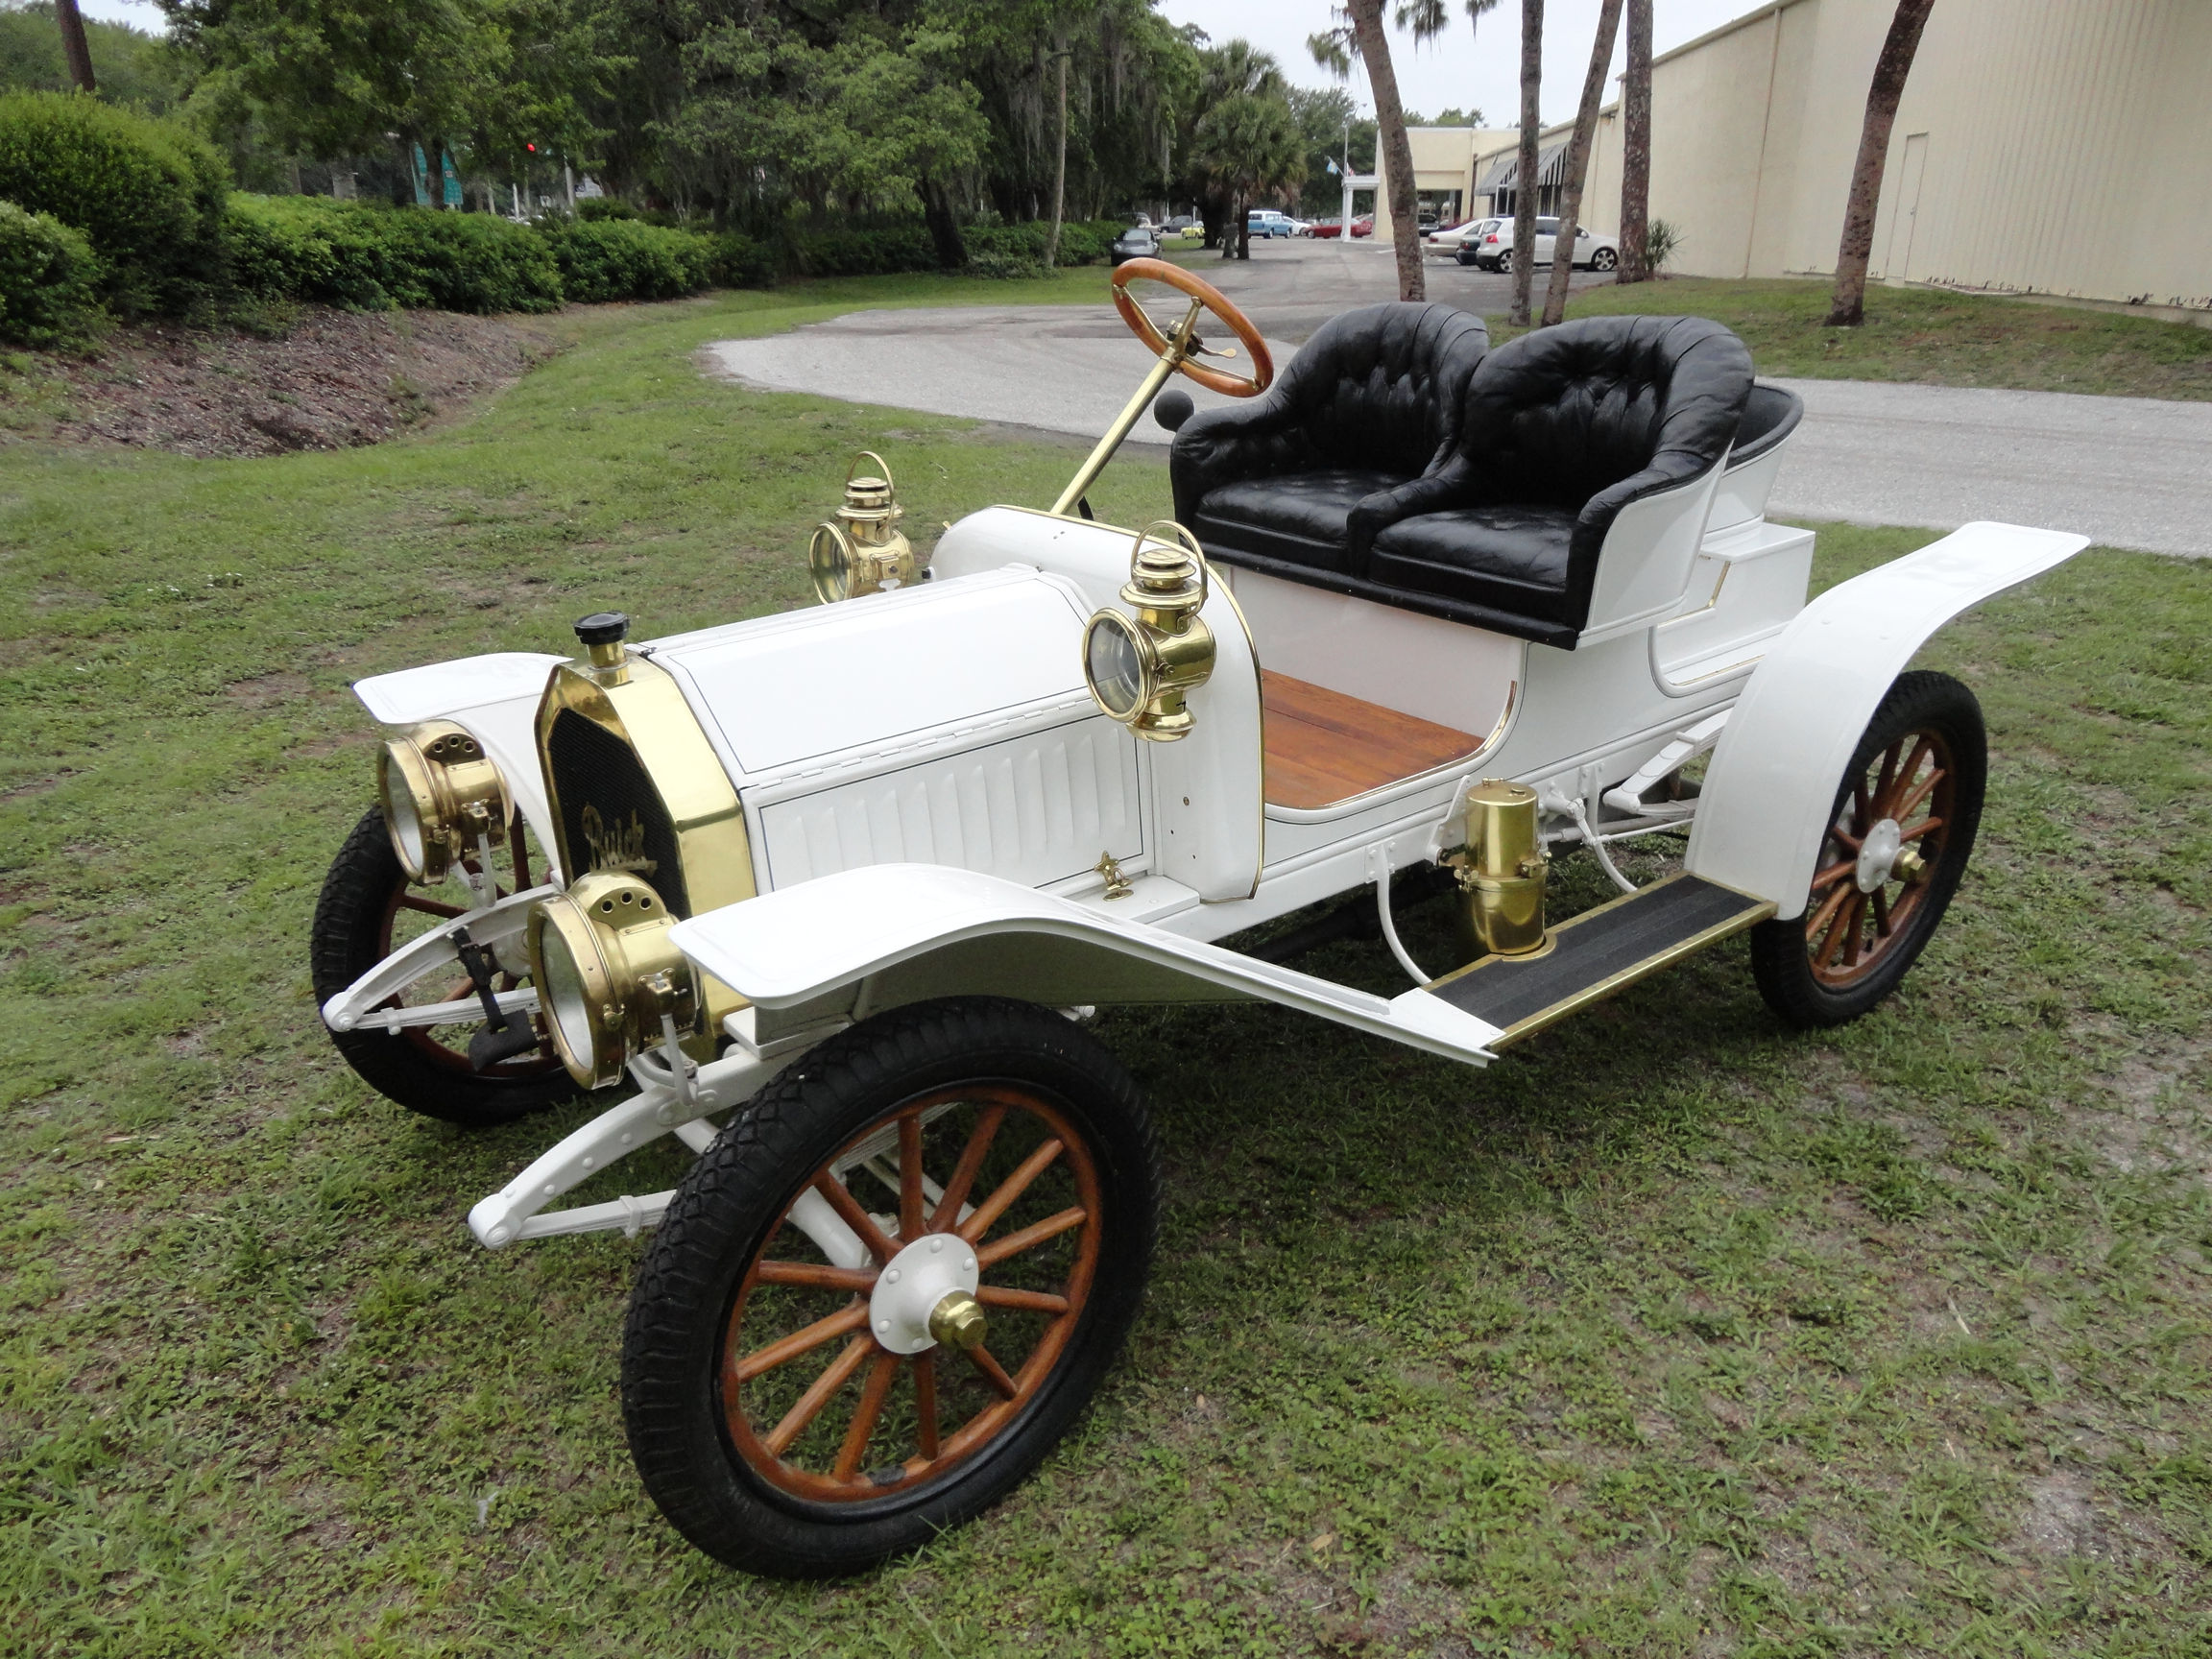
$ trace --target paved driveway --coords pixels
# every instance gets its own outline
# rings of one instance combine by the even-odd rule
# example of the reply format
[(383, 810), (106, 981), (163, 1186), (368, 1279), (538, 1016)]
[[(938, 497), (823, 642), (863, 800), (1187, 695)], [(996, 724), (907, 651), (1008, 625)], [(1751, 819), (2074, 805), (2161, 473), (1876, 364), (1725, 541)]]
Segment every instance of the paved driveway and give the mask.
[[(2212, 556), (2212, 404), (1850, 381), (1790, 380), (1808, 407), (1777, 483), (1771, 510), (1788, 515), (1948, 529), (1975, 518), (1990, 518), (2080, 531), (2105, 544), (2193, 556)], [(1148, 364), (1142, 350), (1104, 301), (1094, 307), (977, 307), (858, 312), (776, 336), (720, 343), (708, 349), (723, 373), (760, 386), (1095, 437), (1118, 411)], [(1366, 243), (1255, 242), (1252, 261), (1204, 261), (1199, 270), (1250, 314), (1273, 348), (1279, 369), (1321, 322), (1346, 307), (1389, 298), (1396, 288), (1388, 248)], [(1431, 260), (1430, 297), (1478, 311), (1504, 310), (1510, 280)], [(1131, 440), (1159, 445), (1170, 435), (1142, 421)], [(1183, 381), (1202, 407), (1223, 400)]]

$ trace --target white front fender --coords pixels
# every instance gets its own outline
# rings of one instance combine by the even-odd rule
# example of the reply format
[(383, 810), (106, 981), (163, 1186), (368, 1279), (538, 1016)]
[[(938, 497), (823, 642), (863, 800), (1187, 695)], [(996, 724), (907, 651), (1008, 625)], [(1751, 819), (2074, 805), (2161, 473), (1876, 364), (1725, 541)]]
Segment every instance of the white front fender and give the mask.
[(1838, 787), (1857, 745), (1887, 688), (1934, 631), (1971, 606), (2053, 567), (2088, 545), (2085, 536), (1977, 521), (1915, 552), (1839, 585), (1810, 604), (1775, 640), (1747, 684), (1717, 745), (1699, 801), (1686, 861), (1691, 874), (1775, 902), (1780, 919), (1802, 915)]
[(680, 923), (671, 939), (696, 965), (743, 995), (760, 1011), (804, 1010), (820, 1020), (850, 1019), (907, 1002), (952, 995), (1000, 995), (1053, 1006), (1242, 999), (1269, 1000), (1457, 1060), (1485, 1064), (1499, 1029), (1419, 989), (1388, 999), (1118, 917), (1099, 906), (1067, 900), (991, 876), (946, 866), (904, 863), (861, 867), (779, 890)]

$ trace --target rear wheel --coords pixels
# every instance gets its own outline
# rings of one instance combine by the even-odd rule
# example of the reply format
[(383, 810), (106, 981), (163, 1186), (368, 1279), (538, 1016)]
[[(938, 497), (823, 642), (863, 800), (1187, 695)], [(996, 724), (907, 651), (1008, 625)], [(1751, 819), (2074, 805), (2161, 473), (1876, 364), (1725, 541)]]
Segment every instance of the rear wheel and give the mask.
[(1599, 248), (1594, 252), (1590, 264), (1594, 271), (1604, 272), (1611, 271), (1617, 268), (1619, 261), (1617, 252), (1609, 248)]
[(1966, 685), (1944, 674), (1916, 671), (1898, 677), (1871, 720), (1842, 780), (1818, 854), (1805, 909), (1799, 917), (1762, 923), (1750, 932), (1751, 964), (1762, 995), (1780, 1018), (1802, 1028), (1838, 1025), (1863, 1015), (1897, 987), (1937, 926), (1972, 854), (1986, 783), (1986, 735), (1978, 702)]
[(1158, 1165), (1148, 1118), (1131, 1078), (1103, 1047), (1065, 1018), (1024, 1003), (968, 998), (892, 1011), (830, 1039), (760, 1093), (686, 1176), (637, 1275), (623, 1357), (624, 1418), (637, 1468), (665, 1515), (700, 1550), (733, 1566), (783, 1577), (852, 1574), (921, 1546), (997, 1502), (1036, 1469), (1099, 1384), (1138, 1310), (1157, 1224)]
[(1511, 250), (1506, 250), (1498, 256), (1494, 268), (1499, 274), (1511, 274), (1514, 264), (1514, 255)]
[[(579, 1092), (546, 1041), (529, 1052), (476, 1070), (465, 1050), (483, 1023), (479, 1017), (435, 1026), (411, 1026), (393, 1033), (366, 1026), (330, 1034), (343, 1058), (373, 1090), (411, 1111), (470, 1128), (500, 1125), (571, 1098)], [(311, 968), (318, 1007), (345, 990), (395, 950), (473, 906), (474, 896), (457, 876), (436, 889), (412, 887), (394, 851), (381, 807), (373, 807), (357, 823), (327, 872), (311, 928)], [(414, 986), (393, 1004), (464, 1000), (476, 995), (465, 971), (453, 964), (449, 973)], [(526, 852), (512, 879), (527, 883)], [(495, 988), (512, 989), (518, 981), (502, 975)]]

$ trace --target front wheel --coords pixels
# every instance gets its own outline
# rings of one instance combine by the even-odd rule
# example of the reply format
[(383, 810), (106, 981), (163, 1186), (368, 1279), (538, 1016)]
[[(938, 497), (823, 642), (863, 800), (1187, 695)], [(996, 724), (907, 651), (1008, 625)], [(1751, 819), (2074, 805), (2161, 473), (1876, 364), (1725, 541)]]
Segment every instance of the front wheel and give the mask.
[(1619, 262), (1618, 254), (1613, 249), (1601, 248), (1595, 252), (1590, 262), (1590, 269), (1599, 272), (1608, 272), (1616, 269)]
[(1840, 782), (1802, 915), (1760, 924), (1750, 931), (1750, 952), (1756, 982), (1768, 1004), (1787, 1023), (1807, 1028), (1839, 1025), (1867, 1012), (1897, 987), (1933, 934), (1960, 880), (1976, 837), (1985, 789), (1986, 734), (1979, 705), (1969, 687), (1947, 675), (1917, 670), (1899, 677), (1877, 709)]
[(623, 1415), (635, 1461), (655, 1503), (691, 1544), (731, 1566), (782, 1577), (826, 1577), (854, 1573), (919, 1547), (995, 1503), (1038, 1467), (1097, 1387), (1138, 1311), (1156, 1230), (1159, 1176), (1150, 1121), (1131, 1077), (1100, 1045), (1067, 1019), (1027, 1003), (963, 998), (892, 1011), (834, 1036), (763, 1089), (680, 1186), (637, 1279), (623, 1351)]

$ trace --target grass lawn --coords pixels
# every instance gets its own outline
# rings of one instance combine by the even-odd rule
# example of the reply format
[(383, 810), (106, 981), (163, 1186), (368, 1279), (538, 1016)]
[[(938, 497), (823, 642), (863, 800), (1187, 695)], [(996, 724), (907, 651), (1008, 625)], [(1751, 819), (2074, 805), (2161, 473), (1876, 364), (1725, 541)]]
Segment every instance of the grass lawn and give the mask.
[[(2146, 317), (1922, 288), (1868, 287), (1863, 326), (1835, 329), (1822, 325), (1833, 289), (1826, 280), (1671, 277), (1623, 288), (1609, 284), (1579, 292), (1569, 301), (1569, 316), (1632, 313), (1694, 314), (1721, 320), (1745, 338), (1764, 375), (1883, 380), (2188, 399), (2212, 399), (2212, 329)], [(1488, 319), (1494, 343), (1515, 333), (1499, 315)]]
[[(305, 931), (325, 863), (371, 797), (372, 727), (345, 689), (361, 675), (488, 649), (566, 649), (575, 614), (620, 607), (650, 636), (800, 603), (804, 531), (831, 505), (853, 446), (885, 450), (918, 528), (993, 500), (1048, 501), (1081, 448), (701, 380), (689, 356), (705, 341), (869, 303), (1100, 296), (1095, 270), (1039, 284), (850, 283), (565, 316), (575, 347), (470, 416), (375, 448), (237, 462), (16, 445), (0, 458), (0, 1155), (12, 1178), (0, 1265), (0, 1648), (32, 1655), (1300, 1653), (2171, 1654), (2212, 1651), (2212, 1150), (2205, 983), (2212, 961), (2212, 565), (2097, 550), (1943, 633), (1924, 659), (1975, 684), (1993, 725), (1993, 787), (1981, 848), (1951, 918), (1900, 997), (1860, 1025), (1815, 1039), (1778, 1028), (1730, 946), (1473, 1071), (1274, 1009), (1118, 1012), (1099, 1025), (1152, 1096), (1166, 1152), (1168, 1210), (1151, 1295), (1128, 1354), (1076, 1435), (1002, 1508), (906, 1564), (842, 1586), (786, 1586), (731, 1575), (679, 1543), (634, 1479), (617, 1416), (617, 1339), (638, 1244), (612, 1235), (486, 1253), (465, 1232), (465, 1212), (587, 1111), (467, 1137), (372, 1097), (323, 1039), (308, 994)], [(1825, 585), (1932, 539), (1924, 532), (1825, 529), (1816, 577)], [(1118, 463), (1092, 499), (1123, 523), (1166, 510), (1158, 458)], [(1307, 961), (1315, 972), (1388, 986), (1382, 948), (1348, 943)], [(661, 1151), (579, 1199), (668, 1185), (681, 1163)], [(1604, 896), (1575, 858), (1557, 873), (1568, 907)], [(1437, 953), (1438, 918), (1416, 912), (1410, 946)]]

